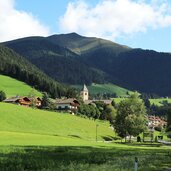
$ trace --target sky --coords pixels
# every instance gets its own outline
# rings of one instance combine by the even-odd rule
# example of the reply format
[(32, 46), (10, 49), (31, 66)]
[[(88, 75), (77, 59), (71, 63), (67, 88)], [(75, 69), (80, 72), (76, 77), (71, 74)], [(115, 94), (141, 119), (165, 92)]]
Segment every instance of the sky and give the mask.
[(74, 32), (84, 36), (104, 38), (120, 44), (129, 46), (133, 48), (152, 49), (161, 52), (171, 52), (171, 0), (0, 0), (0, 42), (2, 42), (19, 38), (31, 36), (48, 36), (54, 34), (62, 34)]

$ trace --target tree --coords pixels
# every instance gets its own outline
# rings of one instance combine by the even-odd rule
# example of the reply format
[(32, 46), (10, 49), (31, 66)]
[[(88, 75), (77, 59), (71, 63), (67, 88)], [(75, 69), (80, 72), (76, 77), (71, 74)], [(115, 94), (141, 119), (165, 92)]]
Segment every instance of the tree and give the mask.
[(46, 92), (44, 92), (42, 98), (41, 107), (44, 108), (49, 108), (50, 103), (48, 95)]
[(171, 129), (171, 107), (170, 107), (167, 112), (167, 131), (170, 131)]
[(6, 95), (4, 91), (0, 91), (0, 102), (1, 102), (6, 99)]
[(146, 125), (147, 121), (146, 120), (146, 110), (145, 106), (143, 102), (139, 97), (138, 93), (135, 93), (131, 95), (130, 98), (126, 99), (121, 101), (118, 106), (116, 118), (114, 124), (115, 129), (119, 136), (120, 136), (123, 138), (127, 136), (128, 135), (130, 136), (130, 140), (131, 140), (131, 136), (136, 136), (138, 135), (146, 129)]
[(36, 97), (36, 93), (34, 88), (32, 88), (32, 89), (29, 93), (28, 97), (30, 98), (31, 102), (30, 106), (34, 108), (35, 106), (36, 108), (36, 100), (37, 102)]
[(103, 114), (104, 119), (109, 120), (110, 123), (114, 123), (112, 122), (115, 120), (116, 116), (116, 110), (112, 105), (108, 105), (105, 107), (105, 111), (104, 109), (102, 116)]
[(85, 104), (81, 103), (78, 109), (78, 113), (83, 114), (81, 115), (86, 115), (87, 117), (96, 119), (99, 118), (100, 114), (100, 112), (97, 107), (92, 104), (90, 105)]

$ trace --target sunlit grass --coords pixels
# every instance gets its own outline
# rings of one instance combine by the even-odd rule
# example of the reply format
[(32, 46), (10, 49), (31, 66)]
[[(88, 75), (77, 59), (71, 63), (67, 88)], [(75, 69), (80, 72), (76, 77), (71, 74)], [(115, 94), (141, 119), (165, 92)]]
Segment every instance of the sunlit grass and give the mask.
[[(22, 82), (10, 77), (2, 75), (0, 75), (0, 90), (4, 91), (6, 93), (7, 97), (10, 97), (18, 95), (21, 96), (28, 96), (31, 91), (32, 91), (32, 87), (29, 86), (23, 82)], [(41, 93), (35, 90), (34, 89), (35, 94), (40, 97), (42, 96)]]

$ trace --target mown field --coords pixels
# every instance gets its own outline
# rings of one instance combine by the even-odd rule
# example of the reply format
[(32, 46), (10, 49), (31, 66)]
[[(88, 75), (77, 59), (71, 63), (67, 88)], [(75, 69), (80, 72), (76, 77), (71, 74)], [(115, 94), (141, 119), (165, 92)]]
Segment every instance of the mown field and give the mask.
[[(10, 97), (18, 95), (21, 96), (28, 96), (28, 94), (32, 91), (32, 87), (29, 86), (23, 82), (22, 82), (10, 77), (2, 75), (0, 75), (0, 90), (4, 91), (6, 93), (7, 97)], [(35, 90), (34, 89), (34, 93), (38, 96), (40, 97), (42, 96), (41, 93)]]
[[(50, 171), (76, 171), (74, 170), (85, 171), (132, 171), (134, 166), (134, 158), (138, 156), (139, 162), (139, 171), (162, 171), (166, 168), (171, 167), (171, 147), (153, 143), (126, 144), (104, 141), (105, 140), (110, 140), (115, 137), (115, 133), (112, 131), (107, 122), (97, 121), (87, 119), (76, 116), (74, 116), (64, 113), (51, 112), (19, 106), (2, 103), (0, 103), (0, 170), (11, 171), (33, 170)], [(97, 132), (97, 143), (96, 140), (96, 126), (98, 123)]]
[[(110, 138), (114, 136), (114, 133), (110, 127), (108, 122), (97, 121), (86, 119), (68, 114), (54, 112), (50, 112), (21, 106), (13, 105), (2, 103), (0, 103), (0, 133), (4, 135), (0, 136), (0, 140), (2, 136), (4, 136), (4, 141), (5, 139), (6, 132), (8, 134), (6, 137), (8, 137), (11, 132), (13, 137), (17, 136), (21, 133), (22, 138), (24, 136), (23, 133), (27, 136), (34, 134), (31, 136), (35, 137), (35, 135), (41, 136), (46, 140), (45, 136), (52, 136), (52, 139), (58, 139), (62, 138), (67, 139), (95, 141), (96, 137), (96, 124), (98, 124), (98, 140), (101, 141), (106, 137)], [(29, 145), (34, 138), (25, 143), (24, 145)], [(8, 143), (8, 139), (7, 138), (5, 144), (12, 143), (11, 139)], [(13, 143), (17, 145), (14, 138)], [(52, 140), (52, 144), (48, 145), (54, 145), (54, 143)], [(1, 139), (0, 144), (3, 144)], [(22, 142), (18, 145), (22, 145), (23, 140)], [(63, 142), (60, 143), (63, 144)]]
[[(90, 93), (91, 94), (95, 94), (102, 93), (100, 94), (104, 93), (108, 93), (113, 94), (111, 93), (116, 93), (117, 96), (127, 96), (127, 92), (132, 92), (128, 90), (113, 84), (97, 84), (93, 83), (92, 85), (88, 86), (87, 87)], [(80, 90), (82, 89), (83, 85), (75, 85), (72, 87), (74, 87)]]
[[(159, 98), (157, 99), (149, 99), (151, 105), (153, 105), (153, 104), (158, 106), (162, 106), (163, 104), (163, 102), (168, 101), (166, 102), (171, 103), (171, 98)], [(117, 103), (118, 103), (126, 98), (113, 98), (113, 100)]]

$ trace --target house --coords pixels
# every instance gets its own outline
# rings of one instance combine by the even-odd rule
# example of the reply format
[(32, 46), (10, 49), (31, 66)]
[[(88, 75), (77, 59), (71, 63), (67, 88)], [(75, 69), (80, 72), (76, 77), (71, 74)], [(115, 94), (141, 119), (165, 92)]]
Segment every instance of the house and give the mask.
[(16, 104), (24, 106), (29, 106), (34, 103), (36, 107), (40, 107), (41, 105), (41, 99), (39, 97), (35, 98), (31, 98), (24, 96), (26, 97), (22, 97), (16, 96), (17, 97), (13, 97), (5, 99), (4, 102), (9, 103)]
[(80, 105), (78, 101), (79, 100), (77, 100), (74, 98), (70, 98), (66, 99), (57, 99), (55, 103), (56, 105), (56, 109), (59, 110), (67, 111), (71, 113), (75, 113), (77, 110), (79, 105)]
[(151, 127), (158, 127), (159, 126), (163, 127), (167, 125), (167, 122), (161, 119), (160, 117), (156, 116), (148, 116), (148, 126)]
[(110, 105), (112, 102), (112, 100), (88, 100), (84, 101), (85, 104), (89, 104), (97, 102), (102, 102), (107, 105)]

